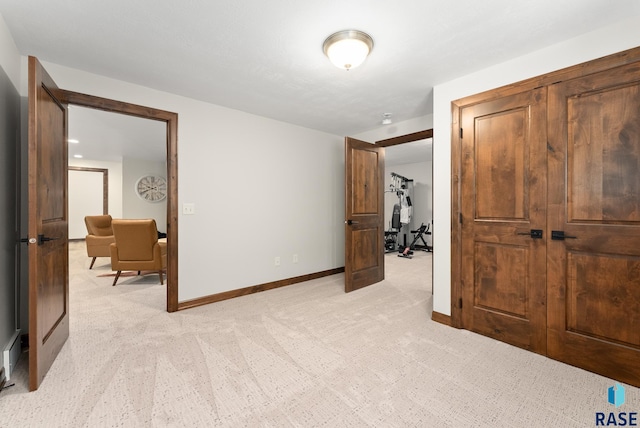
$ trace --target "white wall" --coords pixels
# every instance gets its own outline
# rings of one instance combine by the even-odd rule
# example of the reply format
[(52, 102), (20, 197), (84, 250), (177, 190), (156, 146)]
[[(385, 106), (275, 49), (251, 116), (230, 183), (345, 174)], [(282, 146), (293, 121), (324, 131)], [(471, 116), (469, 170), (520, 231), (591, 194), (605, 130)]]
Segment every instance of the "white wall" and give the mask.
[[(179, 300), (182, 301), (277, 280), (344, 266), (344, 180), (343, 137), (320, 132), (69, 68), (49, 63), (42, 63), (60, 87), (70, 90), (162, 109), (178, 113), (178, 172), (179, 204), (195, 203), (196, 215), (179, 215)], [(26, 90), (26, 58), (22, 59), (23, 92)], [(292, 264), (293, 253), (298, 255), (300, 263)], [(274, 266), (276, 255), (283, 261), (279, 267)]]
[(68, 170), (68, 218), (68, 239), (84, 239), (87, 234), (87, 229), (84, 220), (85, 216), (92, 215), (99, 215), (103, 214), (104, 197), (103, 199), (104, 187), (103, 172), (90, 171)]
[[(122, 163), (118, 162), (83, 159), (70, 159), (68, 163), (69, 166), (73, 166), (89, 168), (93, 168), (108, 169), (108, 213), (114, 218), (123, 218), (122, 189), (122, 180), (123, 170)], [(70, 206), (69, 210), (75, 209)]]
[(123, 158), (122, 189), (121, 193), (122, 195), (123, 213), (122, 218), (132, 219), (147, 218), (152, 218), (156, 220), (158, 231), (167, 233), (167, 222), (166, 218), (167, 208), (167, 200), (152, 203), (145, 201), (138, 197), (135, 191), (135, 187), (139, 178), (146, 175), (159, 175), (166, 179), (167, 173), (166, 162), (155, 162), (139, 159)]
[(17, 90), (20, 88), (21, 78), (21, 65), (19, 52), (11, 35), (2, 15), (0, 15), (0, 67), (2, 67)]
[(635, 47), (640, 46), (640, 17), (635, 17), (566, 41), (515, 59), (439, 85), (434, 88), (434, 145), (433, 149), (434, 161), (434, 226), (434, 261), (434, 311), (447, 315), (451, 315), (451, 244), (451, 203), (451, 102), (464, 97), (577, 64)]

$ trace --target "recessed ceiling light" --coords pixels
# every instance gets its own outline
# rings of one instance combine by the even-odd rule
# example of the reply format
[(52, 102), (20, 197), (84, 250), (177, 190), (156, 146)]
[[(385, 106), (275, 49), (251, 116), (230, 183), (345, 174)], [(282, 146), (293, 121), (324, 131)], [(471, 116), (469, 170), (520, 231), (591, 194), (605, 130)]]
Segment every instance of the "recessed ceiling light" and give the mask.
[(79, 143), (79, 140), (75, 139), (68, 139), (68, 143), (77, 144)]
[(76, 154), (75, 153), (74, 158), (82, 158), (84, 157), (80, 154)]

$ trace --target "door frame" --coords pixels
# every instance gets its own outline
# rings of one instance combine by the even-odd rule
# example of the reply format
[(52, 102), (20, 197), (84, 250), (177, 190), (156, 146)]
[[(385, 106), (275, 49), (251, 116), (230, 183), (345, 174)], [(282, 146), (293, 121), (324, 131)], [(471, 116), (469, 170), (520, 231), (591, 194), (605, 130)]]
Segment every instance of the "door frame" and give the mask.
[(84, 107), (158, 121), (166, 122), (167, 184), (167, 283), (166, 307), (167, 312), (174, 312), (179, 309), (178, 304), (178, 180), (177, 139), (178, 114), (172, 112), (85, 94), (62, 89), (59, 95), (63, 101), (69, 104)]
[(387, 139), (376, 141), (375, 145), (382, 147), (388, 147), (417, 141), (434, 137), (433, 136), (433, 128), (425, 130), (416, 132)]
[[(376, 141), (374, 144), (384, 148), (408, 143), (419, 141), (424, 139), (433, 138), (433, 128), (428, 129), (387, 139)], [(434, 266), (432, 262), (431, 275), (432, 280), (434, 276)], [(431, 171), (432, 175), (431, 179), (433, 184), (433, 159), (431, 160), (432, 166)], [(433, 208), (433, 190), (431, 193), (432, 205)], [(432, 295), (434, 288), (432, 283), (432, 285)], [(386, 162), (385, 164), (385, 171), (386, 169)]]
[[(433, 138), (433, 128), (428, 129), (391, 138), (383, 140), (376, 141), (374, 144), (381, 147), (386, 148), (398, 145), (400, 145), (431, 138)], [(432, 174), (431, 180), (433, 184), (433, 159), (431, 160), (432, 168)], [(433, 206), (433, 191), (431, 195), (432, 201), (432, 208)], [(431, 274), (433, 279), (433, 265)], [(385, 172), (386, 170), (386, 158), (385, 160)], [(432, 294), (433, 292), (433, 285), (432, 287)]]
[(463, 158), (460, 125), (460, 115), (463, 107), (532, 90), (539, 87), (550, 85), (639, 61), (640, 57), (640, 47), (638, 47), (545, 74), (466, 97), (461, 99), (452, 101), (451, 106), (452, 121), (451, 132), (451, 327), (464, 328), (462, 317), (462, 287), (461, 280), (462, 255), (461, 190), (461, 175)]

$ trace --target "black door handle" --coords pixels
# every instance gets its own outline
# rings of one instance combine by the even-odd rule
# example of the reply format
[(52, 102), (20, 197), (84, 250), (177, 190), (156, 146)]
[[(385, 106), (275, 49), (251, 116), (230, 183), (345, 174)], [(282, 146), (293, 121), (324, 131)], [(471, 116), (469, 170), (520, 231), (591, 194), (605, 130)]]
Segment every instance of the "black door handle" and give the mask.
[(571, 236), (567, 235), (566, 236), (564, 231), (552, 231), (551, 239), (554, 240), (576, 239), (578, 238), (575, 236)]
[(41, 234), (39, 234), (38, 237), (38, 245), (43, 245), (44, 243), (45, 242), (60, 239), (60, 237), (56, 237), (50, 238), (52, 237), (46, 237), (45, 235)]
[(528, 232), (518, 232), (517, 235), (527, 235), (531, 237), (533, 239), (542, 239), (543, 237), (543, 230), (539, 229), (532, 229)]

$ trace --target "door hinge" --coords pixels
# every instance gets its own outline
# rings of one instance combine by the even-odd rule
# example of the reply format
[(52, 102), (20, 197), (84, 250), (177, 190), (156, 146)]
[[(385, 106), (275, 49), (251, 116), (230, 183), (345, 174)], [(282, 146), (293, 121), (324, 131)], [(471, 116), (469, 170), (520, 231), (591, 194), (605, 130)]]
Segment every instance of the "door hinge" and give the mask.
[(459, 213), (459, 223), (462, 224), (463, 222), (463, 218), (462, 213)]
[(459, 134), (461, 139), (463, 138), (463, 128), (460, 128), (459, 130)]
[(459, 307), (461, 310), (463, 306), (463, 302), (462, 298), (459, 298)]

